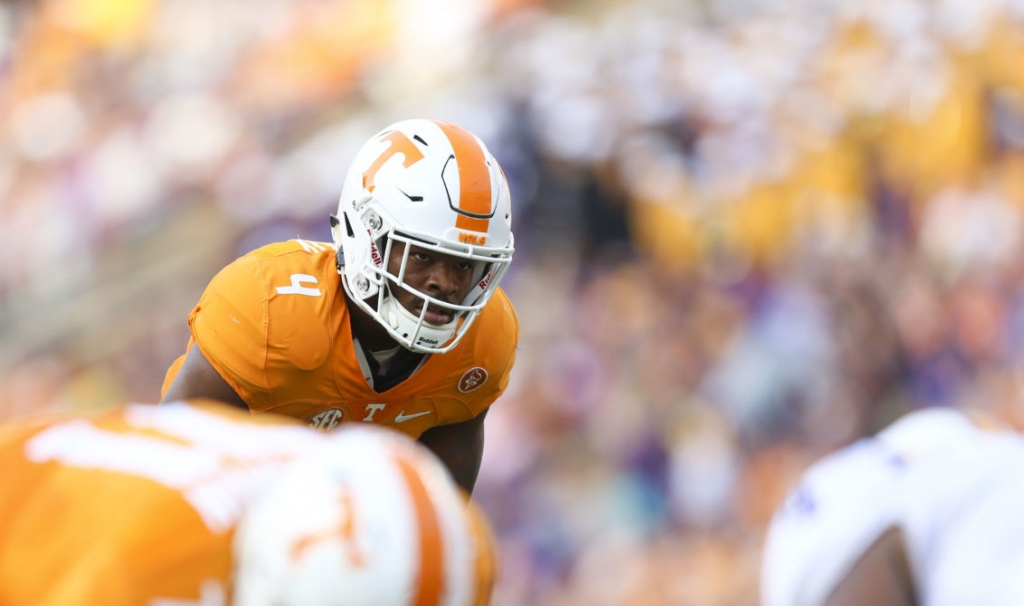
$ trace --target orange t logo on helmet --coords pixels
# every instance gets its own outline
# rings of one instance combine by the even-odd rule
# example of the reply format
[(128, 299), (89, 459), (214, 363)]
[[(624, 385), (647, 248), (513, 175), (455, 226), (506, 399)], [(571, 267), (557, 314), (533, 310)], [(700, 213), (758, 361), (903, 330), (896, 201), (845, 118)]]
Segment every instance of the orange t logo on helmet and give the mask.
[(374, 177), (383, 164), (394, 155), (403, 154), (403, 165), (407, 168), (424, 158), (423, 154), (405, 134), (398, 130), (394, 130), (382, 137), (382, 140), (390, 142), (389, 147), (382, 152), (363, 175), (363, 186), (367, 191), (372, 193), (375, 188)]

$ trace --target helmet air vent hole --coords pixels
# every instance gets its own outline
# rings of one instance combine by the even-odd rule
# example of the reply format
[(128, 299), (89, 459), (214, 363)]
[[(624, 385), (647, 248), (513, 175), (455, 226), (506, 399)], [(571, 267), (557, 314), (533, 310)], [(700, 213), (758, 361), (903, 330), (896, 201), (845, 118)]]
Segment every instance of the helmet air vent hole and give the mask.
[(412, 202), (422, 202), (424, 198), (421, 196), (414, 196), (410, 194), (399, 188), (396, 188)]

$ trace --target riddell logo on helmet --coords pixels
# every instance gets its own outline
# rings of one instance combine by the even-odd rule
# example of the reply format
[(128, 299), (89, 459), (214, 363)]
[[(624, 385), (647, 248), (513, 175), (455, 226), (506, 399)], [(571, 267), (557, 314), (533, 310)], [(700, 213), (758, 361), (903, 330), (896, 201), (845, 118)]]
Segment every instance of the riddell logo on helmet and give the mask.
[(481, 289), (485, 289), (493, 277), (495, 273), (495, 269), (493, 266), (490, 270), (478, 284), (477, 287)]
[(436, 346), (438, 345), (438, 340), (431, 339), (424, 337), (420, 337), (417, 339), (417, 343), (420, 344)]
[(374, 263), (377, 267), (381, 267), (383, 265), (383, 261), (378, 249), (375, 243), (371, 241), (371, 246), (370, 250), (371, 258)]

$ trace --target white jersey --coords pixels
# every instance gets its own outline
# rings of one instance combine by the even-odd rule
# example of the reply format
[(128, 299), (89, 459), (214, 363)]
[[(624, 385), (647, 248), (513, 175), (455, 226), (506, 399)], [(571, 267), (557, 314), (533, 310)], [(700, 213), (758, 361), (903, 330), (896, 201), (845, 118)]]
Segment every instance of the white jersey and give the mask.
[(889, 528), (901, 529), (920, 604), (930, 606), (999, 605), (1024, 604), (1024, 459), (1024, 437), (1007, 432), (992, 432), (979, 429), (965, 415), (949, 409), (931, 409), (906, 415), (876, 437), (863, 440), (826, 457), (811, 467), (773, 518), (766, 541), (762, 571), (762, 599), (764, 606), (820, 606), (863, 553)]
[(901, 523), (921, 603), (930, 606), (954, 606), (974, 604), (989, 606), (1024, 605), (1024, 437), (1016, 434), (979, 433), (970, 449), (937, 452), (912, 469), (903, 492)]

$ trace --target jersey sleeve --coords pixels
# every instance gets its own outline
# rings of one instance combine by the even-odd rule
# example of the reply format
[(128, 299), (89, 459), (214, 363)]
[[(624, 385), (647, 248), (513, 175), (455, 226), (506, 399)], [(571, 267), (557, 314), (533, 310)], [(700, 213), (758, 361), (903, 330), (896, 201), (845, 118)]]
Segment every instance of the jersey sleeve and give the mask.
[(268, 404), (268, 383), (266, 369), (268, 334), (268, 287), (262, 275), (259, 258), (251, 255), (240, 258), (222, 269), (211, 281), (188, 319), (192, 337), (205, 357), (230, 386), (254, 409)]

